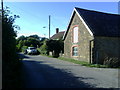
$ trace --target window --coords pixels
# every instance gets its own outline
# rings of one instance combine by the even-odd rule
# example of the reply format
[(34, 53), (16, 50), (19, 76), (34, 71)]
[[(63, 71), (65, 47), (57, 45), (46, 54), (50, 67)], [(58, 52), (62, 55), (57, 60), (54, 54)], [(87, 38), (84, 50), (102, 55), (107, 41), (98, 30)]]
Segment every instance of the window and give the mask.
[(78, 56), (78, 47), (76, 46), (77, 47), (73, 47), (72, 50), (72, 55), (74, 56)]
[(77, 43), (78, 41), (78, 27), (74, 27), (73, 32), (73, 43)]

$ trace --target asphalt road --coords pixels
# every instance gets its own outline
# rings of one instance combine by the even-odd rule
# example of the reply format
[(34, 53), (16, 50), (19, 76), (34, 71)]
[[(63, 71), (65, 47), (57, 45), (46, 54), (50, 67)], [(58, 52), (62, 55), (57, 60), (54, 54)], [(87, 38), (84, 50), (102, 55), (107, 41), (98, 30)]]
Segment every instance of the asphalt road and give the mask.
[(37, 55), (29, 56), (31, 55), (21, 55), (25, 58), (22, 61), (23, 65), (22, 66), (22, 76), (24, 88), (116, 88), (120, 87), (119, 83), (118, 82), (118, 74), (120, 74), (119, 70), (118, 69), (100, 68), (91, 68), (83, 66), (77, 65), (79, 64), (74, 64), (70, 62), (60, 60), (55, 58), (51, 58), (43, 56)]

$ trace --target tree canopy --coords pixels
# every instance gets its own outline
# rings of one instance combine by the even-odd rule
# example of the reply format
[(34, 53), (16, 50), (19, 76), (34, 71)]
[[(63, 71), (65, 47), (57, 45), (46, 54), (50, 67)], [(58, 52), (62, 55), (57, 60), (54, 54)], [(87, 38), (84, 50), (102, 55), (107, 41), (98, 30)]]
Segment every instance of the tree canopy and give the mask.
[(2, 21), (2, 35), (3, 43), (2, 41), (3, 46), (2, 44), (3, 52), (3, 56), (4, 60), (9, 60), (5, 58), (8, 57), (6, 58), (11, 57), (8, 59), (15, 60), (13, 59), (12, 59), (16, 52), (16, 47), (15, 49), (16, 45), (16, 39), (14, 38), (18, 35), (17, 34), (16, 35), (17, 31), (15, 31), (15, 28), (19, 29), (17, 25), (14, 25), (14, 23), (17, 17), (18, 18), (20, 17), (18, 15), (10, 16), (9, 15), (10, 11), (7, 9), (6, 8), (3, 12)]
[(37, 35), (31, 35), (28, 37), (31, 37), (39, 40), (41, 38)]
[[(16, 42), (17, 46), (16, 44), (17, 50), (18, 51), (22, 51), (22, 47), (25, 46), (29, 47), (30, 46), (36, 47), (37, 48), (41, 46), (42, 44), (43, 46), (43, 41), (47, 38), (42, 38), (38, 36), (39, 35), (35, 35), (25, 36), (23, 35), (19, 37)], [(39, 39), (41, 38), (41, 40)]]
[(59, 55), (59, 53), (63, 53), (64, 51), (64, 42), (61, 40), (48, 40), (46, 41), (47, 49), (48, 53), (49, 51), (54, 52), (55, 55), (53, 56), (58, 57)]
[(19, 65), (19, 60), (16, 53), (16, 41), (15, 37), (17, 36), (17, 31), (14, 29), (19, 29), (19, 27), (18, 26), (14, 24), (16, 19), (20, 17), (17, 15), (10, 16), (9, 13), (10, 15), (10, 10), (7, 8), (5, 8), (2, 15), (3, 15), (2, 18), (2, 73), (3, 75), (2, 80), (3, 78), (2, 83), (3, 88), (11, 88), (16, 87), (18, 86), (18, 82), (15, 82), (18, 80), (19, 81), (17, 77), (19, 77), (19, 74), (17, 73)]

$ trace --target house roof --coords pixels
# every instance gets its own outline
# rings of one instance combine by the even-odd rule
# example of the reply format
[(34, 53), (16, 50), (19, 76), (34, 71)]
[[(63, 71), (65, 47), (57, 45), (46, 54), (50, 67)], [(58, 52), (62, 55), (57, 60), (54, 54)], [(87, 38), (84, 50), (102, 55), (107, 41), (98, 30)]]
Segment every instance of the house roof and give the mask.
[(58, 32), (58, 33), (53, 35), (50, 39), (62, 39), (65, 31), (61, 31), (63, 32)]
[(99, 36), (114, 37), (120, 37), (120, 21), (119, 23), (120, 19), (120, 15), (114, 14), (110, 14), (96, 11), (88, 10), (75, 7), (73, 11), (73, 13), (68, 26), (66, 33), (64, 34), (64, 38), (63, 38), (64, 40), (68, 31), (73, 18), (75, 13), (84, 21), (90, 31), (88, 32), (90, 32), (95, 36)]

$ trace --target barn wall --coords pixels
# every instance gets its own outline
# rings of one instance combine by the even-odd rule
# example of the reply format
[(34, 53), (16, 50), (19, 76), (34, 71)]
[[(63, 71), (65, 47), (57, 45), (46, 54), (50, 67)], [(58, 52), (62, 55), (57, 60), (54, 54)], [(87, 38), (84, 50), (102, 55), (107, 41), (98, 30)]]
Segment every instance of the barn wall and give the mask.
[[(89, 62), (90, 58), (90, 40), (94, 39), (93, 38), (90, 34), (87, 29), (84, 25), (80, 19), (77, 14), (75, 14), (72, 21), (66, 37), (64, 41), (64, 57), (68, 58), (72, 58), (77, 60)], [(79, 28), (78, 35), (79, 39), (78, 37), (78, 43), (73, 43), (73, 39), (72, 41), (73, 37), (73, 28), (74, 26), (78, 26)], [(78, 56), (72, 56), (72, 47), (74, 46), (78, 46)]]
[(115, 60), (120, 60), (120, 38), (114, 37), (95, 37), (95, 43), (94, 52), (95, 56), (94, 57), (94, 61), (98, 62), (97, 63), (104, 64), (111, 63), (109, 62), (110, 60), (113, 61), (111, 60), (117, 61)]

